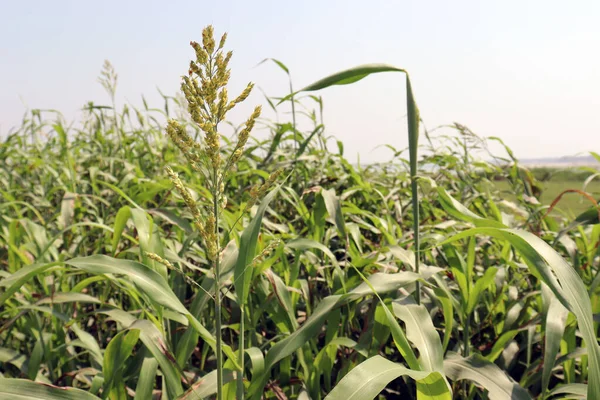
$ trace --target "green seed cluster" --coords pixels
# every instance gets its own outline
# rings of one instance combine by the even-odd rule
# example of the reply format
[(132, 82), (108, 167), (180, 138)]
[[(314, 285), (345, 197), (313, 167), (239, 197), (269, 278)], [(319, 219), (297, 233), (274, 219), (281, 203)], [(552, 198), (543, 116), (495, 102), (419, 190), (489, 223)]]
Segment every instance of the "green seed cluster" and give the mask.
[(278, 247), (281, 242), (281, 240), (280, 239), (276, 239), (271, 241), (263, 251), (255, 257), (254, 258), (251, 263), (251, 267), (254, 267), (262, 263), (266, 257), (267, 257)]
[[(227, 113), (237, 105), (247, 99), (255, 85), (249, 83), (239, 96), (230, 101), (227, 89), (231, 73), (229, 68), (232, 52), (222, 51), (228, 36), (224, 33), (217, 46), (212, 25), (203, 30), (201, 43), (192, 41), (190, 44), (195, 53), (195, 59), (190, 62), (188, 75), (182, 77), (181, 88), (187, 102), (188, 110), (192, 120), (204, 133), (204, 145), (197, 143), (187, 133), (185, 127), (175, 120), (169, 120), (166, 128), (166, 132), (171, 141), (181, 150), (192, 169), (207, 175), (206, 185), (213, 197), (213, 207), (207, 207), (204, 213), (174, 171), (168, 167), (167, 174), (192, 214), (196, 226), (206, 246), (208, 259), (215, 260), (220, 250), (217, 222), (219, 211), (227, 207), (227, 199), (225, 195), (225, 176), (237, 163), (241, 157), (252, 130), (261, 113), (261, 107), (257, 106), (245, 122), (243, 128), (238, 132), (236, 145), (224, 160), (221, 145), (221, 137), (218, 130), (219, 124), (225, 120)], [(264, 195), (280, 173), (276, 172), (262, 185), (253, 189), (248, 208), (252, 206), (260, 196)]]
[(283, 171), (282, 169), (278, 169), (270, 175), (268, 179), (261, 185), (254, 185), (250, 191), (250, 198), (245, 207), (244, 212), (248, 210), (253, 207), (257, 200), (265, 195), (268, 190), (276, 181)]

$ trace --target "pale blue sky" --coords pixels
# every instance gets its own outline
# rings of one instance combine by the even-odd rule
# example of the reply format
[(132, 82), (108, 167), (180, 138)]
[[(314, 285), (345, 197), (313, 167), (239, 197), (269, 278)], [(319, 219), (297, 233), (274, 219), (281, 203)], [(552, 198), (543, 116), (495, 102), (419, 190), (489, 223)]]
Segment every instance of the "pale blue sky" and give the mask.
[[(600, 0), (563, 1), (323, 1), (118, 1), (0, 1), (0, 135), (19, 123), (26, 105), (31, 108), (56, 108), (72, 119), (87, 100), (103, 103), (108, 99), (96, 80), (104, 59), (111, 60), (119, 75), (118, 101), (139, 105), (143, 93), (153, 105), (162, 106), (155, 87), (170, 95), (178, 91), (179, 76), (187, 71), (187, 64), (192, 55), (189, 40), (200, 40), (203, 26), (213, 24), (217, 33), (229, 32), (228, 48), (233, 50), (231, 93), (242, 89), (247, 81), (254, 81), (271, 95), (283, 95), (287, 89), (286, 76), (272, 65), (253, 68), (261, 60), (269, 56), (283, 61), (290, 69), (297, 89), (339, 69), (370, 62), (390, 63), (409, 70), (421, 113), (428, 127), (458, 121), (483, 136), (500, 136), (522, 158), (570, 155), (600, 148)], [(329, 89), (322, 93), (325, 101), (325, 121), (329, 132), (344, 141), (349, 158), (358, 153), (368, 162), (389, 155), (389, 151), (371, 149), (386, 142), (398, 147), (406, 147), (403, 82), (400, 75), (389, 74), (368, 78), (356, 85)], [(237, 122), (242, 122), (246, 108), (231, 116)], [(259, 91), (250, 101), (263, 102)]]

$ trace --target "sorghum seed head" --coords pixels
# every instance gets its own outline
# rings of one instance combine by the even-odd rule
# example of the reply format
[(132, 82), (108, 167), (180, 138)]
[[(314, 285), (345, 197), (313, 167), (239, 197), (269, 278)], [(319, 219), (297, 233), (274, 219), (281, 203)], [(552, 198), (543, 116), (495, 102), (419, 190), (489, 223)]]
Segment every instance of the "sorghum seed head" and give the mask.
[(215, 46), (214, 36), (213, 38), (214, 32), (213, 27), (210, 25), (203, 30), (202, 34), (203, 46), (204, 48), (208, 54), (212, 54), (214, 50)]
[(225, 43), (227, 38), (227, 33), (224, 33), (221, 38), (220, 41), (218, 49), (220, 50), (223, 49)]

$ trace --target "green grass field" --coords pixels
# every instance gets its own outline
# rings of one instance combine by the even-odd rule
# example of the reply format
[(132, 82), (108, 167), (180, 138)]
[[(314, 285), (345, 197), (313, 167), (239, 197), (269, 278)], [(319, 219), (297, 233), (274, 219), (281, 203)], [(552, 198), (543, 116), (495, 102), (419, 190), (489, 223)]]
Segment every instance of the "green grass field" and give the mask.
[[(546, 205), (550, 205), (563, 191), (571, 189), (583, 190), (583, 182), (575, 180), (565, 181), (567, 180), (549, 180), (542, 183), (543, 187), (543, 191), (540, 199), (542, 204)], [(559, 209), (569, 214), (577, 215), (590, 207), (591, 203), (587, 198), (577, 193), (566, 193), (555, 207), (558, 212)], [(504, 181), (495, 182), (499, 190), (506, 195), (506, 199), (511, 200), (515, 200), (515, 196), (513, 195), (508, 182)], [(596, 199), (600, 198), (600, 181), (592, 181), (587, 187), (585, 191), (589, 193)]]

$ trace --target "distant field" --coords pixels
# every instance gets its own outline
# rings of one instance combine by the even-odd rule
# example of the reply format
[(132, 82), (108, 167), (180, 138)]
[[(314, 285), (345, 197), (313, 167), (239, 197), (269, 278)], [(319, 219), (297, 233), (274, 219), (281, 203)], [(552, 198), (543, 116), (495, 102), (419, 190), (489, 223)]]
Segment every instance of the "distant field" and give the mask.
[[(553, 179), (543, 183), (543, 189), (541, 200), (543, 204), (548, 205), (564, 191), (568, 189), (574, 189), (583, 190), (583, 182), (576, 180), (567, 180)], [(576, 193), (566, 193), (556, 207), (570, 213), (577, 215), (591, 206), (591, 201)], [(591, 182), (585, 190), (592, 195), (596, 200), (600, 199), (600, 181), (596, 180)], [(514, 199), (507, 181), (500, 181), (496, 183), (499, 190), (506, 194), (506, 199)]]

